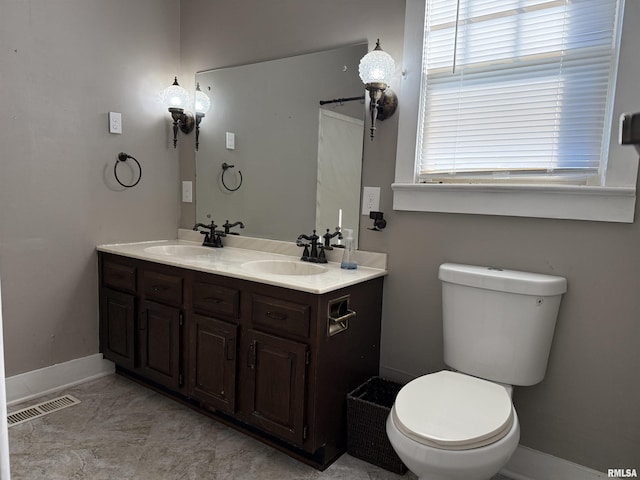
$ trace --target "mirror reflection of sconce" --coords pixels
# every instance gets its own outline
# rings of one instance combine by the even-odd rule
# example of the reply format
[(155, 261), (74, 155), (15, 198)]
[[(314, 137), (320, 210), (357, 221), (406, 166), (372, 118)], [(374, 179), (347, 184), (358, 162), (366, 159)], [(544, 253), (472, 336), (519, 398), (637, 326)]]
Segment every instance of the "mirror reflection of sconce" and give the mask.
[(371, 117), (370, 138), (373, 140), (376, 128), (376, 120), (384, 120), (392, 115), (395, 111), (397, 107), (398, 101), (396, 94), (388, 88), (390, 80), (395, 70), (395, 63), (392, 57), (381, 49), (379, 39), (376, 41), (376, 47), (362, 58), (359, 65), (359, 71), (360, 77), (365, 86), (366, 90), (369, 91)]
[(196, 152), (199, 148), (199, 144), (200, 124), (206, 113), (209, 111), (211, 103), (209, 97), (205, 93), (201, 91), (199, 81), (196, 86), (195, 95), (195, 118), (196, 140), (195, 142)]
[(174, 77), (174, 83), (164, 90), (163, 97), (163, 103), (167, 106), (173, 120), (173, 147), (177, 147), (178, 128), (185, 134), (189, 134), (196, 127), (196, 150), (198, 149), (199, 143), (199, 127), (200, 123), (210, 108), (210, 98), (203, 92), (202, 92), (198, 83), (196, 87), (194, 104), (195, 110), (195, 120), (193, 114), (185, 110), (189, 102), (189, 93), (183, 87), (178, 84), (177, 77)]

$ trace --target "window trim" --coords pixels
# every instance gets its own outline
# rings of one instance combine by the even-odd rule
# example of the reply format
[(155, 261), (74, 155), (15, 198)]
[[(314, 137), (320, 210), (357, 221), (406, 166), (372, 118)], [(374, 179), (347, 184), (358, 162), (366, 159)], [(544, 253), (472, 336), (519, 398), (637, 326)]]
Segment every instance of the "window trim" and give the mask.
[[(423, 33), (426, 0), (406, 0), (403, 71), (399, 95), (399, 120), (395, 180), (392, 185), (394, 210), (495, 215), (633, 223), (636, 198), (636, 181), (638, 169), (638, 158), (635, 149), (619, 146), (617, 139), (617, 125), (611, 128), (605, 185), (595, 186), (561, 185), (487, 184), (478, 183), (424, 184), (418, 182), (416, 171), (416, 156), (421, 80)], [(620, 57), (614, 102), (613, 119), (617, 118), (628, 108), (640, 108), (634, 93), (635, 89), (632, 70), (625, 83), (622, 73), (625, 38), (634, 35), (630, 9), (623, 4), (624, 12)], [(628, 51), (628, 58), (633, 61), (633, 51)], [(633, 45), (633, 41), (626, 41), (627, 45)]]

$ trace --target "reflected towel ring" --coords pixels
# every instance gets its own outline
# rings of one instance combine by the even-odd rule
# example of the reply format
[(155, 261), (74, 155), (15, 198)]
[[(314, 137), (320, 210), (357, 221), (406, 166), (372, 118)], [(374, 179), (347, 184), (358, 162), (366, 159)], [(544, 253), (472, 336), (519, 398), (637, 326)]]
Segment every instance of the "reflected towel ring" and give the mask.
[(238, 173), (240, 177), (240, 181), (237, 186), (238, 187), (233, 188), (229, 188), (226, 184), (224, 180), (224, 176), (227, 170), (235, 167), (233, 166), (235, 165), (230, 165), (225, 162), (222, 165), (222, 169), (223, 169), (221, 177), (221, 181), (225, 189), (226, 189), (231, 192), (237, 191), (241, 186), (243, 181), (242, 173), (238, 169)]
[[(126, 188), (131, 188), (135, 186), (141, 181), (142, 171), (140, 163), (134, 157), (127, 154), (123, 152), (118, 154), (118, 158), (114, 166), (114, 175), (117, 182), (122, 186)], [(138, 179), (133, 183), (129, 185), (125, 184), (118, 178), (117, 171), (117, 167), (120, 162), (124, 162), (128, 159), (132, 159), (136, 163), (138, 167), (139, 173)]]

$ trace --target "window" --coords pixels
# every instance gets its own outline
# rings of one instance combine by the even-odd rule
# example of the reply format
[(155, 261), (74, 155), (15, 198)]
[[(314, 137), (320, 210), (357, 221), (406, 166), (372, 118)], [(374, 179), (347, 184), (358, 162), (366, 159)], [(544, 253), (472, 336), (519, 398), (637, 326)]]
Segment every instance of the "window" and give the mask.
[(516, 175), (558, 177), (585, 184), (588, 177), (598, 176), (609, 137), (612, 111), (609, 92), (617, 56), (617, 0), (457, 0), (429, 0), (425, 22), (424, 65), (422, 100), (421, 147), (419, 154), (419, 175), (440, 179), (442, 174), (490, 174), (504, 179)]
[[(613, 105), (624, 0), (425, 0), (407, 0), (404, 78), (400, 95), (405, 116), (400, 118), (397, 174), (394, 189), (394, 209), (444, 211), (632, 222), (635, 202), (635, 181), (614, 185), (607, 177), (611, 138), (617, 125)], [(413, 61), (421, 66), (419, 79), (408, 66)], [(586, 197), (609, 205), (594, 206), (584, 202)], [(428, 200), (415, 198), (418, 191), (431, 193)], [(413, 96), (417, 103), (416, 108), (405, 108)], [(488, 204), (478, 197), (491, 196)], [(407, 154), (412, 155), (410, 172)], [(574, 212), (574, 206), (587, 212)]]

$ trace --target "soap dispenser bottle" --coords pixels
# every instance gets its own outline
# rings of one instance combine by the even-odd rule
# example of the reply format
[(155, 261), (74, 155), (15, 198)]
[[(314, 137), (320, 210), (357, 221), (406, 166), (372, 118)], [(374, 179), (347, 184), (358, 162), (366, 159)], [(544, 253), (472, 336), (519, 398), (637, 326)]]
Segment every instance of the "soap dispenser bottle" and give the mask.
[(344, 229), (345, 235), (346, 233), (345, 240), (344, 251), (341, 266), (342, 269), (356, 269), (357, 265), (355, 255), (355, 248), (352, 235), (352, 229)]

